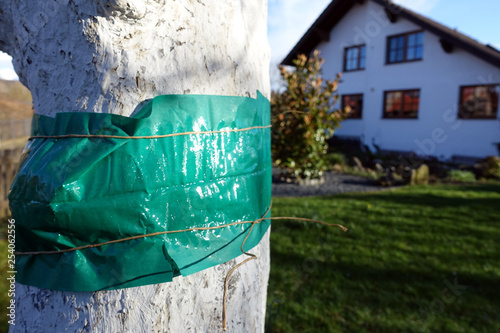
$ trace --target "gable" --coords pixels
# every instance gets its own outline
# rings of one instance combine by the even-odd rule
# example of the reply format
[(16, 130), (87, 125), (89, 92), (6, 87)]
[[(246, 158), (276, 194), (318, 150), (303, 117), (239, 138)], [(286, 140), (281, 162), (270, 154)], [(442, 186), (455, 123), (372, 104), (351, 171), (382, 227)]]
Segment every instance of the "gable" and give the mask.
[(425, 30), (437, 35), (440, 39), (441, 44), (444, 50), (449, 53), (453, 52), (455, 48), (460, 48), (474, 55), (495, 66), (500, 68), (500, 52), (476, 41), (458, 32), (421, 15), (395, 4), (387, 0), (333, 0), (330, 4), (307, 31), (282, 62), (283, 65), (293, 65), (292, 61), (300, 54), (309, 54), (323, 42), (329, 42), (331, 32), (346, 15), (357, 6), (371, 2), (376, 3), (382, 7), (386, 15), (386, 19), (394, 23), (402, 18), (407, 20)]

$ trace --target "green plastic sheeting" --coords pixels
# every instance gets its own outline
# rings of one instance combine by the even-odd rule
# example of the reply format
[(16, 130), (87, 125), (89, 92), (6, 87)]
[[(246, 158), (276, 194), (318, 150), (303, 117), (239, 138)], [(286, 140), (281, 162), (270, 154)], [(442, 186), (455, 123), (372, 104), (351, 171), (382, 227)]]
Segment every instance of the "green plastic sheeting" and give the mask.
[[(202, 95), (166, 95), (156, 97), (133, 117), (91, 113), (60, 113), (54, 118), (36, 115), (33, 122), (33, 136), (87, 135), (154, 136), (185, 132), (222, 131), (217, 133), (193, 134), (160, 138), (130, 139), (90, 137), (76, 138), (34, 138), (28, 146), (25, 158), (12, 185), (9, 197), (12, 214), (16, 221), (16, 252), (55, 251), (159, 232), (218, 226), (240, 221), (255, 221), (267, 213), (271, 202), (270, 128), (260, 128), (238, 131), (231, 130), (270, 125), (270, 102), (259, 93), (257, 98)], [(192, 274), (242, 255), (240, 247), (252, 224), (241, 224), (220, 229), (164, 234), (63, 253), (16, 255), (17, 281), (23, 284), (55, 290), (90, 291), (131, 287), (171, 281), (174, 276)], [(245, 252), (257, 245), (269, 227), (269, 220), (255, 225), (244, 247)]]

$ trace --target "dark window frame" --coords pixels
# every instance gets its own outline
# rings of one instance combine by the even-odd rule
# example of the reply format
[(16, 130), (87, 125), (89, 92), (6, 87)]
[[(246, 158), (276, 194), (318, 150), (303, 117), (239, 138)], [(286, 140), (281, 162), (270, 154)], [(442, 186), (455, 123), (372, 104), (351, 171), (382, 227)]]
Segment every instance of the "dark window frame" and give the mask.
[[(344, 52), (343, 72), (351, 72), (365, 70), (366, 68), (366, 44), (361, 44), (357, 45), (354, 45), (349, 47), (345, 47)], [(355, 69), (347, 69), (348, 55), (348, 50), (350, 50), (351, 49), (358, 49), (358, 51), (357, 64)], [(364, 67), (360, 68), (361, 60), (361, 53), (362, 55), (361, 49), (364, 48), (365, 50), (365, 55), (364, 57), (365, 63)]]
[[(482, 119), (489, 120), (498, 118), (499, 98), (500, 93), (496, 90), (500, 87), (500, 83), (496, 84), (488, 84), (468, 85), (460, 86), (459, 88), (458, 119)], [(494, 110), (495, 114), (491, 116), (474, 115), (474, 113), (468, 113), (467, 111), (463, 111), (463, 103), (462, 105), (464, 94), (464, 89), (469, 88), (477, 88), (479, 87), (490, 87), (494, 89), (496, 94), (496, 101), (493, 101)]]
[(361, 97), (361, 106), (360, 110), (356, 110), (359, 112), (357, 112), (354, 117), (350, 112), (348, 115), (346, 119), (362, 119), (363, 111), (364, 97), (362, 93), (359, 93), (355, 94), (345, 94), (341, 96), (342, 110), (344, 110), (346, 106), (345, 101), (345, 97), (355, 97), (358, 99), (356, 100), (358, 107), (359, 105), (359, 97)]
[[(383, 114), (382, 118), (385, 119), (418, 119), (419, 115), (420, 105), (420, 99), (421, 89), (405, 89), (401, 90), (390, 90), (384, 91), (384, 95)], [(418, 107), (416, 111), (416, 116), (411, 117), (402, 115), (396, 116), (387, 116), (391, 114), (391, 113), (387, 111), (387, 95), (390, 93), (401, 93), (402, 98), (401, 99), (401, 108), (400, 113), (402, 113), (404, 109), (404, 94), (409, 92), (418, 92)]]
[[(422, 57), (420, 58), (413, 59), (407, 60), (408, 44), (409, 35), (421, 33), (424, 33), (424, 39), (425, 37), (425, 32), (422, 28), (421, 30), (412, 31), (400, 34), (392, 35), (393, 36), (388, 36), (386, 42), (386, 65), (398, 64), (411, 62), (422, 61), (423, 59), (423, 49), (424, 45), (422, 40)], [(396, 38), (402, 37), (404, 36), (405, 38), (404, 53), (404, 59), (401, 61), (392, 61), (391, 63), (390, 59), (391, 43), (390, 44), (391, 39)]]

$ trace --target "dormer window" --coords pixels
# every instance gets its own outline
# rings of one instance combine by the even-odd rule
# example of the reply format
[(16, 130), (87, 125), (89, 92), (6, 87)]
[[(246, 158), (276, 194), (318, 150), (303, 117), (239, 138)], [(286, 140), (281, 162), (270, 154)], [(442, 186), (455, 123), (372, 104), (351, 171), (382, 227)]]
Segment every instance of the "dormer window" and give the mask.
[(344, 70), (345, 72), (361, 70), (365, 70), (366, 60), (366, 45), (358, 45), (346, 48), (345, 47), (344, 58)]
[(386, 60), (387, 64), (399, 63), (413, 61), (422, 60), (423, 56), (423, 47), (424, 31), (417, 31), (388, 37), (387, 42), (387, 58)]

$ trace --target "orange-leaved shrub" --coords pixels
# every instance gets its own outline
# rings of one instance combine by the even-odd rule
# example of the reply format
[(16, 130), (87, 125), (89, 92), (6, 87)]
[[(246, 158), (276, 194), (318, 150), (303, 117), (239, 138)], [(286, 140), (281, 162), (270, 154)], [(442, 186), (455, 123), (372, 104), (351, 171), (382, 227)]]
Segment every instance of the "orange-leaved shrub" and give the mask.
[(281, 92), (273, 92), (271, 100), (272, 135), (272, 151), (274, 163), (284, 171), (287, 177), (306, 179), (321, 178), (324, 172), (329, 166), (326, 157), (328, 146), (327, 140), (332, 136), (335, 129), (346, 116), (349, 111), (335, 108), (338, 97), (336, 91), (342, 74), (338, 74), (334, 80), (323, 80), (321, 70), (324, 61), (316, 50), (310, 58), (304, 55), (300, 55), (294, 60), (295, 70), (288, 70), (285, 66), (280, 67), (281, 74), (287, 87)]

